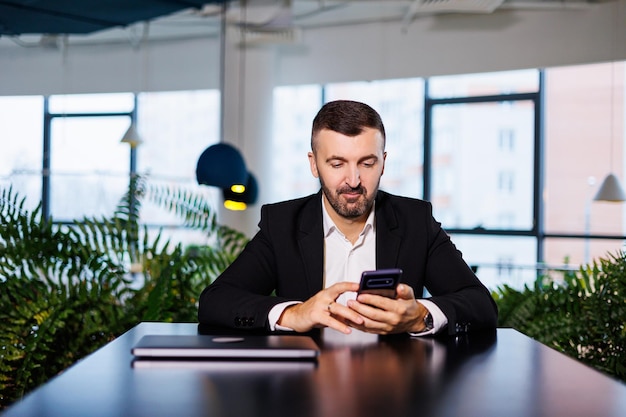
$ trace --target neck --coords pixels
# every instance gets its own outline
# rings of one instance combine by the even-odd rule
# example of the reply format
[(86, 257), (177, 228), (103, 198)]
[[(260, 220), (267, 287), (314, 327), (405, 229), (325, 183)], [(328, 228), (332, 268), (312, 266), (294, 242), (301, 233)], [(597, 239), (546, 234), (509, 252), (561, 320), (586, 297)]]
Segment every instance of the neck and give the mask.
[(366, 223), (367, 219), (369, 215), (369, 211), (362, 215), (356, 218), (347, 218), (340, 215), (335, 211), (327, 200), (325, 194), (323, 197), (323, 202), (328, 213), (335, 225), (347, 239), (353, 243), (357, 240)]

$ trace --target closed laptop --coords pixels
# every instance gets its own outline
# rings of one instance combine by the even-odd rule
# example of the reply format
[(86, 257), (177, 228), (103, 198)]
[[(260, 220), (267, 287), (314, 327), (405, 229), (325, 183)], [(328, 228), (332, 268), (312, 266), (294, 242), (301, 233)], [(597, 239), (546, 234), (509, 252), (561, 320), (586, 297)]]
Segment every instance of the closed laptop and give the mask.
[(234, 359), (238, 358), (245, 359), (316, 359), (320, 352), (319, 348), (312, 338), (308, 336), (294, 335), (279, 335), (254, 335), (232, 336), (208, 335), (144, 335), (131, 350), (132, 354), (139, 358), (204, 358), (208, 359), (229, 358)]

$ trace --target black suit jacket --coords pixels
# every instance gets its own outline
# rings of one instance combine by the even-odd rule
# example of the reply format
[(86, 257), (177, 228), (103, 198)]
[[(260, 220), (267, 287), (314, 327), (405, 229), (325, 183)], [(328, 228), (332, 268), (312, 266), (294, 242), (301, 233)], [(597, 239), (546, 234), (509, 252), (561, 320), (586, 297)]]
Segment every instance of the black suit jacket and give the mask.
[[(304, 301), (320, 291), (323, 285), (324, 251), (321, 191), (316, 194), (299, 199), (263, 206), (261, 212), (260, 229), (239, 256), (200, 296), (198, 317), (201, 324), (239, 328), (268, 329), (268, 314), (272, 307), (281, 302), (295, 300)], [(376, 245), (376, 268), (401, 268), (403, 272), (402, 282), (411, 286), (419, 299), (425, 287), (432, 296), (430, 300), (436, 304), (448, 318), (448, 334), (454, 334), (472, 329), (495, 328), (497, 320), (497, 308), (490, 294), (468, 266), (439, 223), (432, 217), (432, 205), (425, 201), (392, 195), (379, 190), (376, 199), (375, 209)]]

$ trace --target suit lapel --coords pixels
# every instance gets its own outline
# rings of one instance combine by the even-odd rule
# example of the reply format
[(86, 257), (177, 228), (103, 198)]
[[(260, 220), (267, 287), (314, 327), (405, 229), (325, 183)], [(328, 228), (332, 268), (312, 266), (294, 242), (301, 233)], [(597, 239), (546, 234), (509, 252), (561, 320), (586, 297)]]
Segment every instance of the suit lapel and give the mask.
[(321, 191), (312, 197), (302, 210), (299, 221), (298, 238), (299, 249), (304, 265), (308, 290), (311, 296), (320, 291), (323, 286), (324, 243), (323, 238), (323, 231), (321, 199)]
[[(300, 252), (304, 265), (308, 290), (311, 296), (320, 291), (323, 287), (324, 248), (321, 197), (321, 191), (312, 197), (303, 208), (299, 219), (298, 242)], [(399, 225), (395, 211), (391, 204), (387, 193), (379, 191), (376, 200), (376, 267), (380, 269), (396, 267), (399, 250), (402, 240), (402, 231)]]
[(376, 214), (375, 218), (376, 228), (376, 265), (377, 269), (390, 268), (397, 267), (397, 260), (402, 239), (402, 231), (399, 225), (395, 211), (392, 206), (388, 194), (379, 190), (376, 200)]

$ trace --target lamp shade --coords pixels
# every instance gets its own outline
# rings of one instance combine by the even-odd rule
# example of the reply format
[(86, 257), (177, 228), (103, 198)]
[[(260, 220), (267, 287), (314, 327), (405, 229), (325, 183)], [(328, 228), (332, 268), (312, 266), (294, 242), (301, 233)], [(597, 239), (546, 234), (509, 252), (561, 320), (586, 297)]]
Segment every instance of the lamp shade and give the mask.
[(199, 184), (214, 186), (221, 188), (229, 188), (233, 185), (238, 184), (245, 184), (248, 180), (248, 174), (244, 159), (238, 150), (229, 144), (223, 143), (219, 143), (211, 146), (204, 150), (198, 160), (196, 171), (197, 180)]
[(604, 180), (599, 189), (594, 199), (596, 201), (605, 201), (618, 202), (626, 200), (626, 194), (623, 190), (616, 176), (611, 172)]
[(122, 143), (127, 143), (133, 148), (139, 145), (144, 142), (143, 141), (142, 139), (139, 135), (137, 131), (134, 123), (131, 123), (121, 140)]
[(223, 189), (224, 206), (229, 209), (234, 210), (244, 210), (249, 204), (253, 204), (257, 201), (258, 195), (258, 184), (255, 177), (252, 173), (248, 173), (248, 180), (246, 183), (244, 191), (239, 193), (234, 191), (229, 187)]

